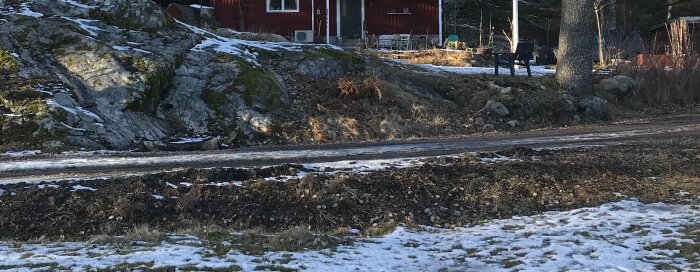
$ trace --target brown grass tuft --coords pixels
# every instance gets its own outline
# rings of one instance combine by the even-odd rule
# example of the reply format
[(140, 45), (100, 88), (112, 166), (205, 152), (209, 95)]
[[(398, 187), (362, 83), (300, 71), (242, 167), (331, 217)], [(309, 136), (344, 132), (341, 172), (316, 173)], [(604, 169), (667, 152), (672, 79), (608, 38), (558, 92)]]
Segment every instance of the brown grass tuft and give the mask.
[(380, 79), (376, 75), (372, 75), (363, 79), (359, 78), (342, 77), (338, 81), (338, 86), (339, 92), (341, 96), (350, 97), (369, 97), (374, 98), (378, 100), (382, 100), (383, 96), (383, 85)]
[(308, 122), (308, 132), (311, 139), (315, 142), (324, 142), (325, 140), (325, 136), (323, 126), (321, 122), (317, 119), (313, 117), (309, 117)]
[(379, 81), (378, 77), (374, 75), (371, 76), (363, 80), (363, 84), (365, 88), (369, 93), (370, 96), (373, 96), (377, 98), (377, 100), (382, 100), (382, 88)]
[(343, 77), (338, 80), (338, 87), (340, 91), (340, 94), (344, 96), (358, 96), (360, 93), (359, 89), (356, 83), (351, 79), (347, 77)]

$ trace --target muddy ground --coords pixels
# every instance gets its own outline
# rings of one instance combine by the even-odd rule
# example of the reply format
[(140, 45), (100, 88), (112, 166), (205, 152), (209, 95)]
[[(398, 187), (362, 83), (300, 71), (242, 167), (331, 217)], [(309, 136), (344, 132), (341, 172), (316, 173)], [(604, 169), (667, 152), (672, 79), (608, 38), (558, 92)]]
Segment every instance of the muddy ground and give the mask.
[(693, 138), (670, 139), (634, 145), (542, 151), (520, 148), (496, 152), (510, 160), (486, 164), (483, 159), (497, 156), (492, 153), (449, 158), (430, 159), (421, 167), (405, 169), (391, 169), (367, 174), (347, 173), (324, 174), (312, 173), (300, 179), (292, 178), (285, 182), (265, 180), (270, 177), (295, 176), (306, 169), (298, 165), (284, 165), (271, 168), (190, 170), (105, 180), (62, 182), (39, 185), (18, 184), (0, 186), (0, 239), (24, 240), (42, 237), (50, 239), (79, 239), (101, 234), (118, 235), (145, 224), (157, 230), (174, 231), (194, 226), (216, 226), (234, 230), (259, 229), (278, 231), (297, 226), (309, 226), (313, 231), (335, 233), (340, 230), (359, 229), (366, 235), (379, 235), (391, 230), (400, 223), (448, 227), (474, 223), (489, 219), (592, 206), (625, 198), (637, 198), (644, 202), (679, 202), (700, 197), (700, 140)]

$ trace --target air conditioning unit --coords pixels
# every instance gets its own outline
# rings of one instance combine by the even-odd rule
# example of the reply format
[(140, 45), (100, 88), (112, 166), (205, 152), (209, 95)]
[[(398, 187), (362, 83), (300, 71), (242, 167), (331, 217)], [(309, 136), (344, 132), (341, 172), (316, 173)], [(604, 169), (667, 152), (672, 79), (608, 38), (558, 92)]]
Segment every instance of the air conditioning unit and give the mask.
[(313, 30), (296, 30), (295, 33), (294, 38), (294, 42), (301, 43), (312, 43), (314, 40), (314, 34)]

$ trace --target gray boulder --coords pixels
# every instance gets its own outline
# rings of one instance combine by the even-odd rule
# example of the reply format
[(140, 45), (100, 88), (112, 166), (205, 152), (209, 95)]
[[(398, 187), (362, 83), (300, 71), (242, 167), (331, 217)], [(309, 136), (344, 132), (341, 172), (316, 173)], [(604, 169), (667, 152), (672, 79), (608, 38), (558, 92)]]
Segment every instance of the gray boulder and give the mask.
[(506, 116), (510, 114), (510, 112), (507, 107), (500, 102), (493, 100), (489, 100), (486, 105), (484, 109), (487, 112), (492, 113), (498, 116)]
[(582, 113), (584, 117), (591, 119), (602, 120), (607, 119), (609, 114), (608, 101), (602, 98), (595, 96), (588, 96), (579, 100), (577, 103), (578, 110)]
[(627, 76), (619, 75), (614, 77), (605, 79), (601, 81), (600, 86), (601, 89), (606, 92), (615, 95), (625, 95), (630, 93), (637, 86), (637, 82), (633, 79)]
[(155, 1), (145, 0), (91, 0), (87, 2), (97, 8), (90, 11), (90, 17), (94, 19), (101, 20), (120, 27), (133, 30), (141, 30), (149, 32), (159, 31), (165, 27), (174, 25), (174, 21), (165, 15), (164, 11)]

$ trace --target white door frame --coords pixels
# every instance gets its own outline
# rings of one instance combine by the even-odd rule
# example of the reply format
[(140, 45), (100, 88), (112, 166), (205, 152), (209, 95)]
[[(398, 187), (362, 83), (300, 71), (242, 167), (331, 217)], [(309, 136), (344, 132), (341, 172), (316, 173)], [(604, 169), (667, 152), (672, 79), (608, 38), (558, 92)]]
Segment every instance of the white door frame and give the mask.
[[(337, 23), (336, 21), (337, 27), (337, 37), (341, 37), (341, 0), (336, 0), (336, 15)], [(365, 22), (366, 18), (365, 11), (365, 0), (360, 0), (361, 4), (361, 38), (365, 40), (365, 27), (366, 23)], [(346, 0), (349, 1), (353, 1), (351, 0)]]

